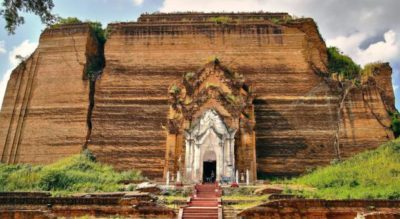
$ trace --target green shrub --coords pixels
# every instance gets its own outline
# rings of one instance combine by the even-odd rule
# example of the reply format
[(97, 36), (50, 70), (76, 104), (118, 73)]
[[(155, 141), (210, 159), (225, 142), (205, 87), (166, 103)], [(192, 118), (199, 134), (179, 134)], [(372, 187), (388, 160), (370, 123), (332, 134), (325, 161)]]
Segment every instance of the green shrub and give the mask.
[(369, 77), (373, 77), (376, 73), (376, 69), (383, 63), (379, 61), (377, 62), (368, 63), (362, 68), (352, 60), (349, 56), (345, 55), (336, 47), (330, 47), (327, 49), (328, 57), (328, 69), (330, 74), (338, 74), (341, 79), (348, 80), (354, 80), (354, 83), (358, 86), (360, 85), (362, 77), (367, 79)]
[(172, 85), (169, 90), (169, 93), (174, 94), (179, 94), (181, 90), (180, 87), (179, 87), (176, 85)]
[(110, 166), (95, 162), (90, 152), (84, 152), (84, 153), (63, 159), (55, 163), (49, 165), (43, 166), (17, 165), (10, 165), (0, 164), (0, 191), (51, 191), (57, 195), (63, 195), (75, 192), (88, 192), (105, 191), (109, 192), (122, 190), (124, 186), (118, 183), (124, 180), (138, 180), (142, 179), (140, 171), (133, 171), (117, 172)]
[(389, 114), (391, 117), (391, 128), (396, 138), (399, 136), (400, 136), (400, 115), (398, 111), (394, 111), (396, 112), (389, 112)]
[(337, 73), (342, 77), (345, 79), (353, 79), (359, 76), (360, 74), (361, 69), (359, 65), (354, 62), (349, 56), (343, 55), (341, 51), (336, 47), (330, 47), (327, 49), (328, 55), (328, 68), (330, 73)]
[(6, 185), (2, 183), (1, 182), (5, 182), (11, 173), (15, 172), (25, 167), (22, 167), (24, 166), (20, 164), (14, 165), (8, 165), (1, 163), (0, 162), (0, 191), (4, 191), (5, 190), (4, 186)]
[(272, 18), (270, 19), (272, 23), (276, 24), (280, 24), (281, 22), (281, 20), (277, 18)]
[(230, 17), (226, 16), (218, 16), (216, 17), (212, 17), (208, 18), (208, 21), (213, 22), (220, 24), (224, 24), (235, 21)]
[(193, 72), (187, 72), (184, 76), (187, 81), (193, 80), (192, 79), (195, 77), (195, 73)]
[(41, 167), (33, 167), (29, 165), (14, 165), (19, 167), (17, 168), (19, 169), (14, 169), (13, 167), (9, 165), (5, 165), (3, 166), (7, 166), (12, 168), (7, 168), (8, 170), (13, 169), (15, 170), (11, 172), (7, 174), (3, 172), (4, 180), (6, 180), (1, 182), (9, 181), (10, 183), (0, 186), (2, 191), (15, 190), (34, 190), (37, 188), (38, 182), (37, 184), (39, 177), (40, 179), (40, 174), (38, 173), (41, 169)]
[(102, 28), (102, 24), (100, 22), (94, 21), (88, 21), (90, 20), (84, 21), (84, 22), (79, 19), (75, 17), (68, 17), (66, 18), (58, 18), (57, 22), (49, 27), (52, 28), (57, 28), (63, 26), (61, 25), (76, 24), (89, 23), (91, 28), (91, 29), (96, 37), (99, 41), (100, 44), (104, 44), (106, 40), (106, 30)]
[(382, 62), (371, 62), (373, 63), (369, 63), (365, 65), (361, 72), (362, 76), (367, 76), (365, 77), (374, 76), (375, 74), (375, 72), (378, 67), (382, 65)]
[(236, 188), (228, 187), (223, 189), (223, 192), (224, 196), (249, 196), (254, 195), (254, 193), (256, 189), (255, 187), (251, 187), (241, 186), (243, 187)]
[(394, 199), (400, 199), (400, 139), (396, 139), (383, 145), (377, 149), (365, 152), (357, 155), (345, 161), (334, 164), (327, 167), (317, 169), (311, 173), (289, 181), (290, 183), (316, 187), (315, 191), (302, 190), (300, 191), (290, 191), (293, 193), (305, 196), (311, 198), (340, 199), (359, 198)]
[(81, 24), (82, 22), (81, 20), (75, 17), (69, 17), (65, 18), (58, 18), (57, 22), (49, 27), (53, 28), (57, 28), (63, 25), (72, 24)]
[(106, 30), (102, 28), (102, 24), (99, 22), (88, 21), (90, 24), (92, 30), (94, 34), (98, 40), (100, 44), (104, 44), (106, 41)]
[[(62, 26), (63, 25), (88, 23), (93, 34), (97, 40), (100, 46), (100, 48), (103, 48), (107, 38), (106, 35), (107, 35), (106, 30), (102, 28), (102, 24), (99, 22), (94, 21), (90, 21), (88, 20), (84, 22), (79, 19), (75, 17), (69, 17), (65, 18), (58, 18), (58, 21), (54, 24), (49, 27), (52, 28), (58, 28)], [(87, 61), (87, 65), (85, 67), (85, 72), (87, 77), (92, 80), (95, 80), (97, 75), (96, 73), (101, 71), (104, 67), (105, 63), (104, 57), (102, 55), (98, 56), (94, 56), (88, 57)]]

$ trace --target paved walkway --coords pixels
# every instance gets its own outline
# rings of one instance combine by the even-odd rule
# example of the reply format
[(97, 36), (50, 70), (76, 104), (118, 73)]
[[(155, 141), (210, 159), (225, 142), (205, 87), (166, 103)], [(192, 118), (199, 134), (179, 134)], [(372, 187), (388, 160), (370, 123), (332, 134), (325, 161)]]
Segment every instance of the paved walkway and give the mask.
[(182, 208), (179, 217), (185, 219), (196, 219), (200, 218), (215, 219), (222, 219), (222, 215), (221, 198), (220, 200), (221, 192), (221, 188), (216, 184), (202, 184), (195, 186), (195, 194), (190, 199), (187, 206)]

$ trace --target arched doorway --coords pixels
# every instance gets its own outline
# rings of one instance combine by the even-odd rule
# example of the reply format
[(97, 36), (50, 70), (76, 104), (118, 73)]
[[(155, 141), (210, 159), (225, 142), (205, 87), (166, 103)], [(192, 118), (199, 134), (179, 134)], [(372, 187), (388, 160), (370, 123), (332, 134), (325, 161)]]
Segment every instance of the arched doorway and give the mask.
[(216, 155), (214, 151), (206, 151), (203, 158), (203, 182), (206, 183), (212, 183), (216, 181), (216, 168), (217, 166)]
[(205, 112), (200, 117), (193, 125), (191, 129), (185, 131), (185, 164), (186, 170), (185, 176), (189, 179), (195, 182), (206, 182), (219, 181), (224, 177), (228, 177), (232, 178), (234, 175), (234, 137), (237, 130), (228, 128), (217, 112), (213, 109), (210, 109)]

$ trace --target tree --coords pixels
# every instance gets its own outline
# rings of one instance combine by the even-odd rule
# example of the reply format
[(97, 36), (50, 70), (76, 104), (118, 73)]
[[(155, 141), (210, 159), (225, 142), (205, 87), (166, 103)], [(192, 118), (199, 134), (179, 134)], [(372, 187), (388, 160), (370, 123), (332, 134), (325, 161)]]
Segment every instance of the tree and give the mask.
[(19, 14), (22, 12), (33, 13), (41, 18), (42, 23), (49, 25), (53, 23), (56, 19), (56, 16), (51, 13), (51, 11), (54, 6), (53, 0), (3, 0), (2, 7), (0, 11), (0, 15), (3, 17), (6, 22), (5, 28), (9, 34), (14, 34), (16, 27), (25, 23), (24, 17)]

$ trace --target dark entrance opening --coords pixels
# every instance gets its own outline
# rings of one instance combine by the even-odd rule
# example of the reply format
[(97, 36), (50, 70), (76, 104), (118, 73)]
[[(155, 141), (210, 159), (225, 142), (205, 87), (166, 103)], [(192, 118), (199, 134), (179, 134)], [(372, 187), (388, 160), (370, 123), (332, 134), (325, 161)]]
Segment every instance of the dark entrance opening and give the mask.
[(211, 183), (215, 182), (216, 178), (216, 161), (204, 161), (203, 164), (203, 182), (206, 183)]

